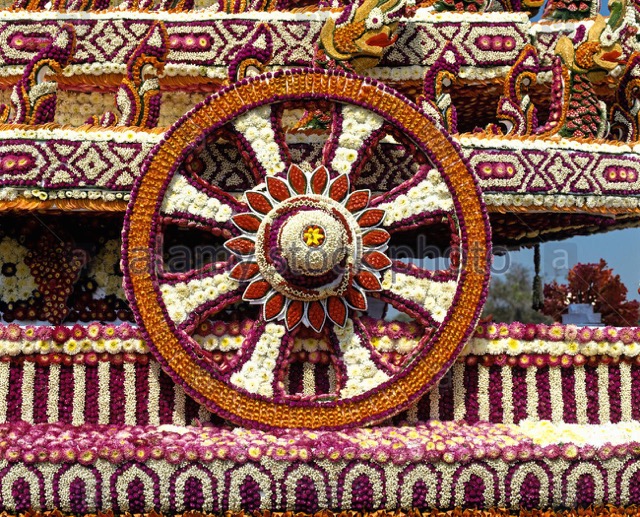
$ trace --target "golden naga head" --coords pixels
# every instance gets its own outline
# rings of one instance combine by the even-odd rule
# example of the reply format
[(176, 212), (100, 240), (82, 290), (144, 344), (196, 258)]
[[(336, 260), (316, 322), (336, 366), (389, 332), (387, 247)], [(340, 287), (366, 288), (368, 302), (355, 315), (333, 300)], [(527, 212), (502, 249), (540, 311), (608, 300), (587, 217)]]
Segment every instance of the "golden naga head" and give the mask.
[(575, 46), (570, 38), (563, 36), (559, 39), (554, 52), (561, 57), (565, 65), (573, 72), (589, 74), (591, 80), (603, 80), (607, 73), (621, 64), (622, 48), (618, 42), (624, 21), (624, 14), (626, 7), (623, 0), (610, 0), (609, 5), (611, 15), (607, 20), (599, 14), (588, 32), (586, 41)]
[(397, 37), (394, 33), (398, 25), (398, 19), (403, 11), (405, 0), (360, 0), (348, 6), (337, 19), (329, 17), (322, 29), (320, 37), (320, 47), (329, 59), (339, 62), (347, 62), (357, 73), (376, 66), (381, 59), (385, 49), (396, 41)]

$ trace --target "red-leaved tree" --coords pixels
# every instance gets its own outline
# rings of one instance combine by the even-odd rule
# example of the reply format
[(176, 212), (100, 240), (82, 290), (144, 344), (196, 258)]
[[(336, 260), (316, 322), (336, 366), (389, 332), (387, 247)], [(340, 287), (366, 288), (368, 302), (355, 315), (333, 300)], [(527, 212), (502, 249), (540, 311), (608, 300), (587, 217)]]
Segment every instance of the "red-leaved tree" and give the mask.
[(559, 284), (555, 281), (544, 286), (544, 305), (542, 312), (559, 321), (570, 303), (576, 303), (593, 304), (595, 312), (600, 312), (604, 324), (616, 326), (636, 326), (640, 317), (640, 302), (627, 300), (627, 288), (622, 282), (619, 275), (614, 275), (612, 269), (608, 268), (606, 261), (601, 259), (599, 263), (584, 264), (578, 263), (569, 272), (567, 278), (567, 284)]

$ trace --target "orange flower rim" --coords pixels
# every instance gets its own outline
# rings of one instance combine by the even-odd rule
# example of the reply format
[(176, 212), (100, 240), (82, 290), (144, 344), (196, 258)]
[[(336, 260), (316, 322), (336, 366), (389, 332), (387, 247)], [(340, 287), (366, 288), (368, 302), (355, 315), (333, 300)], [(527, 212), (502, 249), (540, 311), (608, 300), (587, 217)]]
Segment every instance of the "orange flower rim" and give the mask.
[[(450, 367), (475, 328), (484, 302), (489, 275), (490, 235), (488, 219), (477, 183), (449, 136), (414, 104), (381, 83), (335, 71), (295, 70), (246, 79), (215, 94), (178, 121), (152, 153), (133, 191), (125, 218), (122, 260), (126, 291), (143, 336), (165, 371), (201, 404), (240, 425), (269, 429), (286, 427), (332, 429), (379, 422), (407, 408), (439, 380)], [(186, 221), (224, 238), (229, 259), (178, 275), (162, 269), (163, 232), (170, 221)], [(281, 107), (318, 102), (333, 111), (321, 163), (292, 162)], [(236, 143), (255, 184), (240, 197), (199, 176), (206, 165), (196, 155), (217, 133)], [(449, 224), (452, 250), (450, 265), (433, 272), (420, 262), (395, 260), (390, 250), (396, 233), (405, 237), (427, 232), (429, 224)], [(384, 138), (389, 145), (407, 145), (414, 164), (407, 164), (407, 177), (382, 194), (361, 187), (364, 167)], [(406, 352), (392, 358), (376, 340), (375, 313), (381, 306), (397, 311), (414, 321), (414, 334), (404, 337)], [(196, 335), (199, 322), (224, 323), (236, 310), (256, 320), (244, 333), (205, 343)], [(392, 330), (399, 327), (392, 319), (382, 323)]]

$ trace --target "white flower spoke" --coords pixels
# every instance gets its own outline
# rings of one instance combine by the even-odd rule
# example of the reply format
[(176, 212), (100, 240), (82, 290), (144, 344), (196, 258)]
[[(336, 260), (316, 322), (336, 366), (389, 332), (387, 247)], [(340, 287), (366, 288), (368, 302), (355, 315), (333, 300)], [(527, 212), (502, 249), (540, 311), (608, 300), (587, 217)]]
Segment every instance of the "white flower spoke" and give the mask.
[(250, 350), (250, 354), (247, 358), (241, 357), (240, 361), (241, 365), (239, 369), (231, 375), (230, 380), (231, 384), (248, 392), (266, 397), (273, 397), (278, 360), (283, 340), (287, 339), (284, 326), (273, 323), (259, 323), (253, 330), (251, 335), (246, 339), (250, 342), (243, 345)]
[(350, 176), (353, 184), (359, 173), (367, 162), (370, 156), (369, 149), (377, 144), (384, 135), (384, 119), (370, 111), (355, 105), (336, 105), (334, 110), (330, 136), (325, 146), (324, 153), (325, 161), (334, 173), (340, 174), (344, 173)]
[(276, 106), (262, 106), (251, 110), (234, 120), (231, 125), (231, 132), (235, 137), (243, 156), (254, 173), (255, 180), (259, 184), (268, 176), (272, 176), (284, 173), (290, 160), (281, 121), (282, 113), (280, 108)]
[(178, 172), (172, 179), (165, 194), (161, 207), (161, 214), (176, 220), (185, 220), (194, 221), (215, 228), (224, 227), (232, 230), (235, 226), (230, 222), (233, 215), (247, 211), (245, 205), (217, 187), (199, 182), (193, 178), (189, 178)]
[(212, 314), (218, 312), (239, 299), (241, 294), (239, 283), (230, 277), (228, 269), (213, 269), (209, 268), (208, 271), (191, 273), (182, 281), (171, 280), (175, 275), (165, 275), (160, 283), (161, 295), (169, 316), (174, 323), (180, 327), (193, 323), (196, 318), (206, 313)]
[(361, 324), (349, 318), (344, 328), (336, 326), (334, 330), (346, 376), (346, 380), (340, 390), (340, 398), (345, 399), (354, 397), (369, 391), (389, 380), (389, 376), (373, 359), (373, 349), (364, 345), (362, 337), (366, 335)]
[(382, 226), (389, 230), (405, 228), (424, 224), (431, 220), (435, 223), (454, 211), (453, 199), (443, 178), (437, 170), (426, 167), (422, 167), (416, 175), (388, 193), (380, 196), (372, 200), (371, 206), (386, 210), (386, 215)]
[(409, 267), (396, 261), (391, 268), (384, 272), (382, 284), (383, 290), (379, 293), (380, 298), (390, 303), (397, 309), (417, 319), (421, 323), (427, 325), (437, 325), (443, 322), (453, 302), (457, 288), (457, 278), (454, 278), (454, 272), (442, 271), (433, 272), (414, 266)]

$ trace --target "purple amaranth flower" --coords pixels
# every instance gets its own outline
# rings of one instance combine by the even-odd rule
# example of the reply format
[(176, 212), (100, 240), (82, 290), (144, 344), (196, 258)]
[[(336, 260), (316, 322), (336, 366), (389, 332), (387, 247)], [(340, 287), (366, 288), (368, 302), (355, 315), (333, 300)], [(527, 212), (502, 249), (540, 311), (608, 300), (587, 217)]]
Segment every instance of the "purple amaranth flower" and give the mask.
[(524, 324), (519, 322), (514, 322), (510, 324), (510, 336), (514, 338), (515, 339), (521, 339), (525, 338), (525, 334), (526, 328)]
[(579, 330), (577, 338), (580, 344), (585, 344), (592, 340), (593, 334), (592, 329), (588, 327), (584, 327)]

